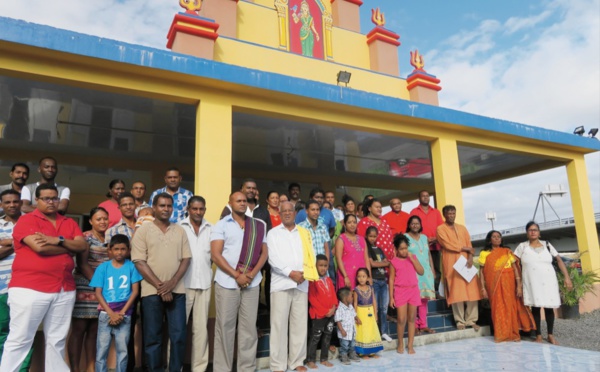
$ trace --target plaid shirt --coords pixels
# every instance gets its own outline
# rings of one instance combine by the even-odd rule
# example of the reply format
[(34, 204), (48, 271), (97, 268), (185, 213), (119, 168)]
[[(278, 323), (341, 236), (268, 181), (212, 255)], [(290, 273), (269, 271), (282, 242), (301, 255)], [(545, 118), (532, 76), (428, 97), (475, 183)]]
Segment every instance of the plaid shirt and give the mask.
[[(172, 223), (177, 223), (187, 217), (187, 211), (186, 211), (188, 200), (194, 195), (190, 191), (180, 187), (176, 193), (172, 195), (173, 199), (173, 211), (169, 221)], [(152, 206), (152, 203), (155, 196), (161, 193), (167, 193), (167, 187), (156, 190), (150, 195), (149, 205)]]
[[(0, 295), (7, 294), (8, 292), (8, 285), (12, 276), (12, 265), (15, 258), (15, 253), (13, 253), (4, 258), (0, 260)], [(15, 226), (12, 221), (7, 221), (4, 217), (0, 217), (0, 240), (7, 239), (12, 239), (12, 233)]]
[(320, 217), (317, 221), (317, 225), (314, 230), (312, 225), (308, 219), (298, 224), (300, 226), (306, 229), (310, 232), (313, 244), (313, 248), (315, 253), (315, 256), (319, 254), (325, 254), (324, 244), (329, 243), (330, 239), (328, 230)]
[(126, 222), (122, 219), (118, 223), (110, 228), (106, 231), (105, 236), (106, 243), (110, 243), (110, 241), (112, 237), (118, 234), (122, 234), (126, 236), (131, 240), (133, 236), (134, 232), (134, 229), (128, 226)]
[(347, 334), (344, 338), (338, 327), (338, 339), (353, 341), (355, 336), (356, 330), (355, 322), (356, 324), (355, 318), (357, 314), (351, 303), (347, 306), (342, 302), (340, 301), (334, 317), (334, 322), (341, 322), (342, 327)]

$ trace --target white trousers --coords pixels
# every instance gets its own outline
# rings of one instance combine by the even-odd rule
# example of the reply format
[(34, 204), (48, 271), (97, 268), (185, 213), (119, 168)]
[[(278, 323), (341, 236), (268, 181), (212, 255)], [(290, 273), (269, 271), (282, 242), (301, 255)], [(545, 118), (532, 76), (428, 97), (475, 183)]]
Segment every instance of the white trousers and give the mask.
[(191, 313), (192, 317), (192, 337), (191, 368), (192, 372), (203, 372), (207, 370), (209, 359), (208, 332), (207, 327), (209, 312), (211, 293), (211, 288), (205, 290), (199, 289), (186, 289), (186, 320), (189, 321)]
[(45, 336), (45, 371), (60, 372), (68, 372), (69, 368), (65, 360), (65, 345), (71, 322), (71, 318), (76, 296), (76, 291), (63, 291), (56, 293), (46, 293), (24, 288), (10, 288), (8, 292), (8, 303), (10, 307), (10, 331), (4, 346), (4, 350), (0, 367), (0, 372), (15, 372), (19, 370), (33, 343), (34, 337), (39, 326), (43, 321), (43, 329)]
[(284, 290), (270, 293), (271, 304), (270, 323), (271, 327), (269, 352), (270, 356), (270, 369), (273, 371), (285, 371), (289, 369), (293, 370), (302, 365), (306, 358), (307, 340), (308, 298), (308, 294), (296, 289)]

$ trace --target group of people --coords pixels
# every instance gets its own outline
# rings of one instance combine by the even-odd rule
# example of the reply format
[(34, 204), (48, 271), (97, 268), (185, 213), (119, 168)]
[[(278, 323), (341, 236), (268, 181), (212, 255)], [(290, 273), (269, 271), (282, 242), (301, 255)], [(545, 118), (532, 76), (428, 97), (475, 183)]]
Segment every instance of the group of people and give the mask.
[[(205, 371), (209, 363), (207, 326), (212, 289), (216, 308), (213, 371), (233, 371), (236, 358), (238, 371), (255, 370), (258, 339), (257, 317), (262, 289), (270, 317), (270, 367), (273, 371), (317, 369), (317, 350), (320, 344), (319, 364), (328, 367), (331, 342), (339, 343), (341, 363), (347, 364), (376, 356), (390, 338), (390, 322), (397, 322), (398, 352), (414, 353), (414, 334), (436, 332), (427, 325), (427, 302), (440, 296), (440, 285), (459, 329), (471, 327), (478, 332), (478, 300), (490, 298), (496, 341), (519, 340), (519, 330), (540, 329), (540, 309), (544, 307), (550, 342), (557, 343), (552, 334), (553, 309), (560, 304), (556, 279), (550, 263), (554, 257), (565, 274), (566, 270), (556, 251), (549, 243), (539, 240), (539, 226), (533, 222), (527, 226), (528, 241), (512, 252), (503, 245), (500, 232), (491, 231), (479, 260), (482, 267), (480, 278), (468, 281), (452, 267), (462, 256), (471, 268), (475, 253), (466, 228), (456, 222), (456, 207), (447, 204), (441, 212), (431, 205), (428, 191), (419, 192), (419, 205), (409, 213), (403, 211), (400, 198), (390, 200), (391, 211), (383, 215), (381, 202), (370, 195), (358, 203), (345, 194), (340, 205), (335, 205), (335, 192), (311, 189), (308, 201), (301, 200), (301, 185), (292, 182), (286, 193), (268, 192), (262, 205), (255, 180), (245, 179), (239, 190), (232, 193), (215, 225), (205, 220), (206, 200), (181, 187), (181, 171), (172, 167), (165, 172), (165, 187), (154, 191), (146, 203), (144, 182), (135, 182), (127, 192), (124, 180), (111, 180), (106, 200), (90, 210), (90, 231), (82, 232), (74, 220), (64, 217), (69, 205), (70, 188), (56, 184), (57, 162), (51, 156), (39, 160), (40, 182), (28, 185), (29, 167), (23, 163), (14, 164), (10, 173), (12, 182), (0, 188), (0, 246), (0, 371), (28, 370), (35, 333), (43, 322), (46, 371), (66, 371), (65, 348), (69, 331), (68, 362), (77, 371), (84, 348), (87, 369), (105, 371), (108, 348), (114, 337), (117, 354), (117, 371), (131, 370), (135, 364), (133, 351), (136, 319), (141, 316), (145, 367), (151, 371), (163, 371), (163, 322), (166, 318), (170, 348), (168, 364), (170, 371), (181, 371), (185, 355), (188, 323), (192, 319), (192, 371)], [(408, 325), (408, 341), (405, 349), (403, 334)]]

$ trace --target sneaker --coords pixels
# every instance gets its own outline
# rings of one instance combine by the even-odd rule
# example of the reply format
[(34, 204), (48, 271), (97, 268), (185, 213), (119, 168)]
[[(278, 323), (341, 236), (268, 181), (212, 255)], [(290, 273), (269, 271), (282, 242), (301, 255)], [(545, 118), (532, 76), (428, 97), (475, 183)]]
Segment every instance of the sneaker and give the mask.
[(359, 362), (361, 361), (357, 354), (355, 353), (357, 352), (350, 352), (349, 355), (349, 359), (353, 362)]
[(384, 340), (390, 342), (393, 340), (388, 334), (384, 334), (380, 337)]
[(340, 357), (341, 363), (344, 365), (350, 365), (351, 363), (347, 355), (343, 355), (341, 356)]

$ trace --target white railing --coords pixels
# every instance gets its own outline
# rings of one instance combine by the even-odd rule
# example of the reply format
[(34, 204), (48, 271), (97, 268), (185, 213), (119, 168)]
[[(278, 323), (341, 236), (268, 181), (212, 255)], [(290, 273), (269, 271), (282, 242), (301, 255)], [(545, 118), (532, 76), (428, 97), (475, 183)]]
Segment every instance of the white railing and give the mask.
[[(540, 230), (550, 230), (567, 226), (574, 226), (575, 224), (574, 217), (567, 218), (545, 222), (539, 222)], [(521, 234), (525, 234), (525, 226), (516, 227), (507, 229), (498, 229), (503, 236), (507, 236)], [(485, 239), (487, 233), (482, 233), (480, 234), (475, 234), (471, 236), (471, 240), (475, 241)], [(596, 223), (600, 223), (600, 213), (595, 213), (594, 215)]]

